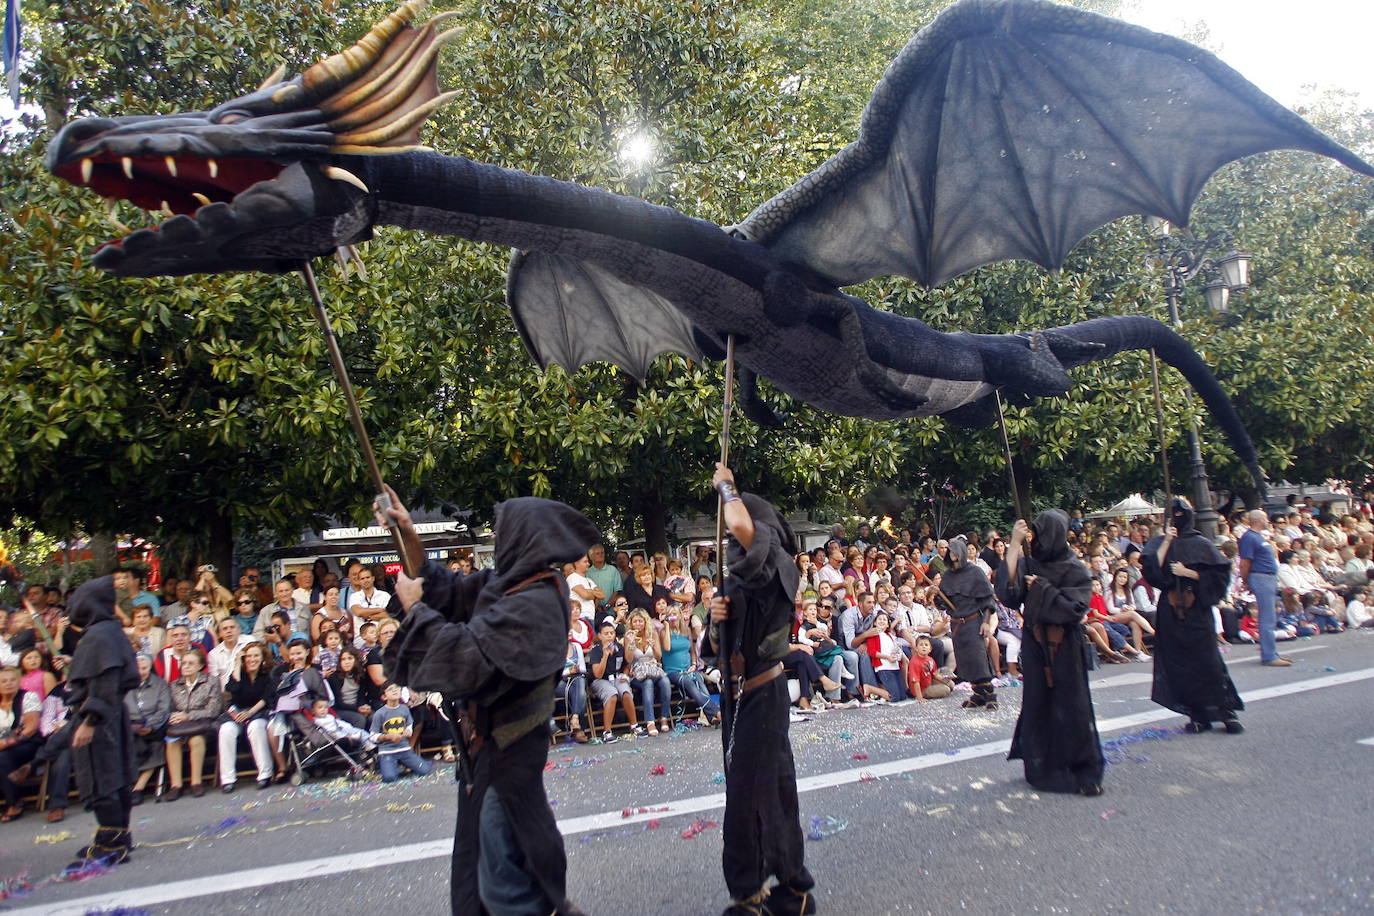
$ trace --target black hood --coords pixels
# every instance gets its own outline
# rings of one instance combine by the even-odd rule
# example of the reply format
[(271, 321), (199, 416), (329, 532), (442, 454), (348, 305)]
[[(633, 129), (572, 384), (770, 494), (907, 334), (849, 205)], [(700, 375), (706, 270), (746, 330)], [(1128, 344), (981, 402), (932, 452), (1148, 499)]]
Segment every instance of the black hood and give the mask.
[(1169, 502), (1168, 513), (1169, 524), (1178, 530), (1179, 536), (1195, 529), (1196, 525), (1195, 512), (1189, 501), (1182, 497), (1175, 497)]
[(114, 618), (114, 609), (116, 605), (116, 597), (112, 576), (108, 575), (87, 582), (78, 587), (67, 604), (68, 613), (71, 623), (84, 629), (102, 620)]
[(500, 503), (496, 508), (493, 536), (495, 541), (495, 567), (498, 578), (509, 586), (555, 565), (576, 561), (586, 554), (589, 547), (600, 539), (599, 531), (584, 515), (564, 503), (535, 497), (521, 497)]
[(753, 521), (757, 524), (763, 524), (773, 529), (778, 536), (780, 546), (790, 555), (795, 556), (797, 549), (795, 535), (784, 517), (768, 502), (761, 497), (751, 493), (743, 493), (741, 497)]
[(1033, 538), (1031, 546), (1031, 556), (1043, 563), (1058, 562), (1070, 559), (1071, 551), (1067, 543), (1067, 536), (1069, 521), (1067, 514), (1059, 509), (1050, 509), (1039, 513), (1032, 526)]

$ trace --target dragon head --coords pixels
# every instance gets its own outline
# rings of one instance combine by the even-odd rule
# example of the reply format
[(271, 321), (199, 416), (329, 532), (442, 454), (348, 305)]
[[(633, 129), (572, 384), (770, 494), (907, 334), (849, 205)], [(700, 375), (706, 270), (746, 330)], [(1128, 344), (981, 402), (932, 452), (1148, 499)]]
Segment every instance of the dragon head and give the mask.
[[(416, 151), (420, 123), (455, 94), (437, 91), (437, 53), (459, 30), (439, 31), (439, 25), (454, 14), (440, 14), (419, 27), (411, 25), (427, 6), (427, 0), (408, 0), (351, 48), (318, 63), (288, 81), (280, 68), (258, 89), (205, 112), (81, 119), (65, 125), (48, 147), (47, 168), (61, 179), (93, 190), (110, 201), (112, 221), (127, 235), (99, 247), (92, 259), (96, 266), (122, 276), (153, 276), (241, 270), (286, 271), (299, 266), (300, 261), (369, 237), (375, 203), (363, 180), (344, 167), (352, 157)], [(131, 232), (113, 217), (113, 202), (119, 199), (170, 217), (161, 224)]]

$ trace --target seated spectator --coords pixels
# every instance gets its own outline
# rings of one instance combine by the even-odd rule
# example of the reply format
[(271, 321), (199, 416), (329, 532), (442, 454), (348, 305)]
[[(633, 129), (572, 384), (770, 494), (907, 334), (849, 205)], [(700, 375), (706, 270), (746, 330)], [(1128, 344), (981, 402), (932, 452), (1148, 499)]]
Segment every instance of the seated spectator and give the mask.
[(1144, 636), (1154, 636), (1154, 629), (1150, 622), (1138, 611), (1131, 586), (1129, 571), (1121, 566), (1112, 575), (1110, 592), (1107, 596), (1108, 619), (1115, 623), (1125, 625), (1128, 629), (1138, 660), (1148, 660), (1151, 656), (1144, 651)]
[(67, 702), (66, 684), (55, 688), (44, 700), (41, 708), (39, 733), (44, 742), (31, 762), (10, 775), (17, 785), (27, 781), (32, 771), (41, 765), (46, 767), (48, 808), (46, 819), (49, 823), (64, 821), (69, 800), (72, 768), (71, 739), (72, 728), (68, 726), (70, 708)]
[[(635, 608), (628, 617), (624, 645), (625, 658), (629, 664), (632, 683), (639, 691), (649, 736), (657, 736), (672, 729), (671, 696), (671, 685), (661, 663), (663, 650), (670, 645), (670, 635), (666, 627), (661, 630), (656, 628), (656, 624), (643, 609)], [(654, 719), (656, 709), (658, 714), (657, 724)]]
[(380, 704), (380, 690), (367, 674), (362, 655), (357, 650), (346, 646), (339, 653), (338, 668), (325, 679), (333, 694), (333, 708), (337, 716), (360, 728), (366, 727), (370, 722), (372, 713)]
[(594, 622), (584, 618), (581, 614), (581, 603), (575, 599), (570, 600), (571, 609), (569, 633), (569, 640), (579, 645), (584, 653), (589, 650), (594, 639)]
[(21, 689), (36, 695), (41, 703), (57, 685), (57, 679), (48, 660), (38, 648), (30, 648), (20, 655)]
[[(555, 698), (565, 700), (568, 730), (576, 743), (587, 743), (589, 738), (582, 726), (582, 718), (587, 715), (586, 668), (582, 645), (573, 637), (573, 632), (570, 628), (566, 649), (564, 668), (555, 691)], [(575, 599), (570, 602), (572, 624), (582, 623), (587, 630), (585, 621), (581, 616), (579, 602)]]
[[(286, 777), (288, 768), (284, 753), (284, 741), (292, 729), (291, 717), (310, 707), (316, 700), (323, 699), (332, 703), (333, 699), (330, 689), (318, 670), (309, 665), (310, 645), (305, 639), (292, 639), (285, 652), (287, 660), (281, 665), (268, 730), (276, 771), (275, 780), (279, 782)], [(405, 716), (410, 719), (409, 710)]]
[(393, 683), (388, 683), (383, 690), (384, 705), (374, 712), (371, 723), (371, 737), (378, 750), (378, 766), (383, 782), (393, 782), (398, 778), (401, 765), (417, 776), (427, 776), (432, 770), (433, 764), (422, 759), (409, 745), (413, 728), (413, 720), (409, 709), (401, 703), (401, 688)]
[(136, 654), (141, 653), (156, 657), (165, 646), (165, 629), (155, 625), (153, 612), (150, 607), (143, 605), (136, 608), (132, 616), (132, 626), (125, 630)]
[(616, 640), (616, 630), (613, 622), (603, 621), (598, 632), (598, 642), (592, 648), (586, 659), (593, 680), (591, 686), (592, 695), (603, 708), (603, 724), (601, 740), (606, 743), (614, 742), (616, 738), (612, 729), (615, 718), (617, 699), (624, 710), (633, 734), (643, 734), (638, 721), (628, 675), (624, 648)]
[(167, 622), (166, 635), (166, 644), (163, 649), (155, 658), (154, 669), (160, 678), (170, 684), (181, 677), (181, 660), (191, 647), (189, 625), (185, 618), (175, 618)]
[(274, 772), (274, 761), (267, 729), (268, 719), (275, 699), (277, 680), (268, 663), (266, 650), (261, 642), (247, 643), (238, 657), (225, 689), (227, 702), (226, 715), (218, 730), (218, 754), (220, 783), (226, 794), (233, 791), (237, 777), (237, 748), (240, 735), (246, 733), (252, 756), (257, 768), (257, 786), (260, 791), (270, 785)]
[[(845, 653), (832, 638), (829, 624), (820, 620), (817, 599), (809, 597), (803, 600), (802, 619), (798, 626), (794, 639), (797, 647), (805, 646), (811, 649), (813, 658), (820, 669), (825, 672), (830, 681), (857, 694), (857, 673), (848, 670), (845, 660)], [(826, 692), (827, 701), (834, 704), (841, 703), (841, 688)]]
[(692, 612), (680, 606), (669, 614), (665, 622), (669, 640), (668, 647), (663, 653), (662, 664), (670, 683), (681, 691), (684, 697), (692, 701), (713, 725), (720, 721), (719, 706), (708, 691), (702, 673), (706, 667), (700, 658), (697, 643), (692, 637)]
[(1374, 593), (1370, 588), (1366, 587), (1357, 590), (1346, 606), (1347, 623), (1350, 628), (1367, 628), (1374, 627), (1374, 608), (1371, 608), (1371, 597)]
[(907, 698), (902, 671), (905, 660), (896, 636), (891, 632), (891, 619), (886, 611), (878, 611), (874, 617), (871, 628), (873, 632), (864, 643), (880, 687), (885, 695), (881, 699), (896, 702)]
[(695, 584), (697, 601), (691, 610), (692, 615), (704, 623), (709, 619), (709, 603), (715, 592), (714, 580), (706, 576), (698, 576)]
[(139, 775), (133, 787), (133, 805), (142, 804), (144, 790), (153, 772), (165, 762), (165, 731), (171, 711), (171, 696), (169, 684), (155, 673), (153, 658), (141, 652), (136, 657), (140, 683), (125, 694), (124, 703), (130, 721), (134, 762)]
[(24, 809), (20, 799), (19, 784), (12, 778), (17, 770), (34, 759), (44, 740), (39, 733), (41, 701), (37, 695), (22, 689), (20, 669), (13, 667), (0, 668), (0, 788), (6, 807), (0, 818), (0, 822), (10, 822), (22, 816)]
[(916, 637), (912, 657), (908, 665), (908, 674), (907, 687), (912, 696), (923, 699), (939, 699), (947, 697), (952, 693), (954, 685), (953, 679), (944, 673), (944, 669), (938, 668), (932, 656), (933, 641), (930, 636), (923, 634)]
[(181, 676), (170, 684), (172, 704), (166, 734), (167, 769), (170, 787), (165, 799), (169, 802), (177, 800), (182, 795), (183, 775), (183, 745), (190, 747), (190, 793), (197, 797), (204, 794), (202, 779), (206, 749), (206, 736), (215, 730), (215, 722), (223, 710), (223, 692), (218, 683), (204, 672), (205, 656), (201, 649), (187, 649), (180, 659)]
[(998, 644), (1005, 649), (1005, 655), (1009, 676), (1020, 677), (1019, 659), (1022, 636), (1023, 618), (1019, 610), (1004, 607), (999, 601), (998, 610), (997, 631), (995, 637)]
[(1091, 581), (1092, 595), (1085, 627), (1090, 639), (1097, 643), (1094, 633), (1099, 631), (1105, 638), (1110, 648), (1103, 658), (1110, 663), (1118, 663), (1129, 661), (1137, 652), (1129, 643), (1130, 630), (1124, 625), (1111, 620), (1101, 579), (1094, 576)]

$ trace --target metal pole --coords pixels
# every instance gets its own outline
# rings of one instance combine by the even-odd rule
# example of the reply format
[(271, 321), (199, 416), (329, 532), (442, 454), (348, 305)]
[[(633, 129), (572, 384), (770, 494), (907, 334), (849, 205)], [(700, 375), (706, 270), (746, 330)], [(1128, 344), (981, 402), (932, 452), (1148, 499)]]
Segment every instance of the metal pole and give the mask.
[[(301, 262), (301, 269), (312, 300), (315, 316), (320, 326), (333, 372), (345, 397), (352, 425), (379, 500), (384, 503), (388, 501), (384, 482), (335, 334), (332, 329), (310, 262), (306, 260)], [(389, 530), (406, 574), (412, 577), (418, 575), (424, 559), (410, 556), (399, 530), (392, 525)]]
[(1164, 490), (1166, 495), (1166, 500), (1172, 498), (1173, 492), (1168, 460), (1162, 399), (1159, 377), (1158, 362), (1156, 351), (1151, 347), (1150, 354), (1152, 387), (1156, 419), (1159, 450), (1162, 469)]
[(1031, 520), (1030, 508), (1025, 500), (1017, 482), (1005, 423), (1003, 407), (1000, 391), (994, 392), (996, 402), (998, 423), (1011, 490), (1014, 507), (1020, 518)]
[[(1210, 540), (1214, 540), (1217, 534), (1218, 515), (1215, 510), (1201, 450), (1199, 429), (1195, 420), (1190, 419), (1188, 433), (1190, 456), (1192, 496), (1198, 530)], [(1171, 323), (1176, 330), (1182, 326), (1178, 305), (1178, 296), (1182, 288), (1181, 278), (1175, 273), (1171, 273), (1167, 300)]]
[[(720, 441), (720, 462), (728, 466), (731, 414), (733, 409), (734, 357), (735, 336), (731, 333), (727, 338), (724, 384), (722, 427)], [(717, 589), (723, 589), (724, 575), (724, 555), (723, 551), (725, 527), (723, 498), (718, 495), (718, 512), (716, 534), (716, 554), (717, 560), (716, 581)]]

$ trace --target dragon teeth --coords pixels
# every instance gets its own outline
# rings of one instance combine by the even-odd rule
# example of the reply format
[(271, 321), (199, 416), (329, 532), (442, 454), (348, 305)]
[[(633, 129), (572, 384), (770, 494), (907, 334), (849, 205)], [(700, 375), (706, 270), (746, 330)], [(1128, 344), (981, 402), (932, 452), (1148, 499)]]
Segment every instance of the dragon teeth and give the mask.
[(170, 207), (166, 200), (162, 200), (161, 203), (160, 210), (168, 216), (175, 216), (174, 211)]
[(123, 235), (129, 234), (132, 230), (117, 217), (115, 210), (115, 202), (111, 200), (106, 202), (106, 217), (108, 222)]
[(345, 169), (334, 166), (326, 166), (323, 171), (326, 177), (353, 185), (366, 194), (371, 193), (366, 185), (359, 177)]
[(93, 161), (89, 158), (82, 158), (80, 165), (82, 184), (89, 184), (93, 174)]
[(215, 179), (218, 173), (218, 165), (215, 159), (212, 158), (207, 160), (207, 165), (210, 178)]
[(175, 159), (171, 156), (166, 156), (164, 160), (167, 169), (172, 178), (178, 178), (178, 171)]
[(132, 181), (134, 177), (133, 172), (133, 163), (131, 158), (126, 156), (121, 158), (121, 164), (125, 175), (127, 179)]
[(207, 196), (199, 192), (191, 192), (192, 196), (203, 205), (207, 206), (211, 204), (212, 202)]

